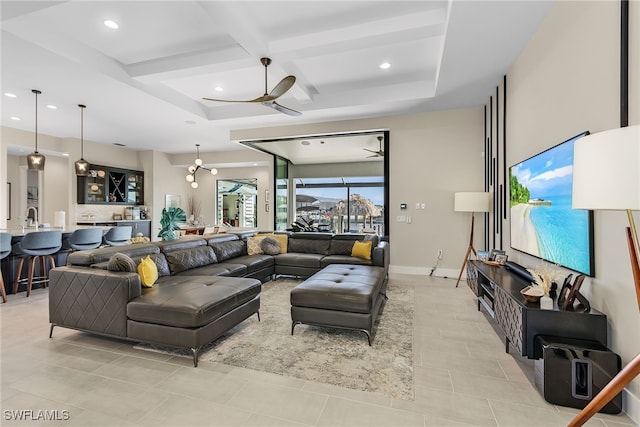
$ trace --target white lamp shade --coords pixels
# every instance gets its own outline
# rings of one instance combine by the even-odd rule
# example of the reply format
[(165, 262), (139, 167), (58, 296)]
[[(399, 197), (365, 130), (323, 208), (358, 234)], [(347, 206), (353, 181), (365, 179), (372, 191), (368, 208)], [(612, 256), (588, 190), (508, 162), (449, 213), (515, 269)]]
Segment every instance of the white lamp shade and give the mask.
[(454, 210), (458, 212), (490, 212), (490, 192), (456, 192), (454, 198)]
[(576, 141), (574, 147), (573, 195), (572, 206), (575, 209), (610, 210), (640, 210), (640, 126), (632, 126), (595, 133), (584, 137)]

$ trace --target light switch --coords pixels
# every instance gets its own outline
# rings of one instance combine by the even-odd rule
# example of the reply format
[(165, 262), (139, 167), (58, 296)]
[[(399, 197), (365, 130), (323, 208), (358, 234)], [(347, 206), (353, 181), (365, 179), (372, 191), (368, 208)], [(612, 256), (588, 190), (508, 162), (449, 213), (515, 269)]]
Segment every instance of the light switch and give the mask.
[(425, 203), (421, 203), (420, 209), (425, 209)]
[(407, 217), (405, 216), (397, 216), (397, 222), (403, 223), (407, 221)]

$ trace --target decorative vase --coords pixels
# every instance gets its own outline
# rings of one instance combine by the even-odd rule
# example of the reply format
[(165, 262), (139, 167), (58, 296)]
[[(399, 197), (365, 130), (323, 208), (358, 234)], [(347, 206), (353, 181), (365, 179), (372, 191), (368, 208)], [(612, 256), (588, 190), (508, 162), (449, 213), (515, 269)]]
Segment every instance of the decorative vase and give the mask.
[(553, 310), (553, 306), (554, 302), (552, 298), (548, 295), (546, 294), (540, 298), (540, 308), (546, 310)]

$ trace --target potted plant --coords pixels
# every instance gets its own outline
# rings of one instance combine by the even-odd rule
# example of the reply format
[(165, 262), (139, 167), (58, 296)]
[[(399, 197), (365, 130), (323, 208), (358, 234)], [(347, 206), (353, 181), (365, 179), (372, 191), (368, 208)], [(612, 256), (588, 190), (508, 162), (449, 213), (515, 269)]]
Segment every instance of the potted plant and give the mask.
[(160, 237), (164, 240), (174, 240), (178, 238), (178, 237), (173, 230), (179, 229), (177, 222), (186, 220), (186, 216), (185, 211), (178, 207), (171, 207), (167, 209), (163, 208), (160, 221), (161, 227), (158, 237)]

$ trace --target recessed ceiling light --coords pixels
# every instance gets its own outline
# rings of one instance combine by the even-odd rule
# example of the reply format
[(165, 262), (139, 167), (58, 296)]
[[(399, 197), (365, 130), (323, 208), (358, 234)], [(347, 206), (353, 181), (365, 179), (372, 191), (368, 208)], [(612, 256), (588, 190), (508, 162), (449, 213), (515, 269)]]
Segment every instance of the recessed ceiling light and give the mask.
[(104, 21), (104, 25), (112, 29), (117, 29), (119, 28), (119, 24), (112, 20), (108, 19), (107, 19), (105, 20)]
[(18, 117), (13, 116), (9, 118), (12, 118), (10, 119), (15, 121), (19, 121), (22, 120)]
[(7, 93), (9, 92), (3, 94), (7, 97), (14, 98), (18, 97), (15, 94), (11, 93)]
[(221, 92), (225, 89), (221, 88), (223, 87), (217, 86), (213, 89), (218, 92)]
[(58, 108), (57, 106), (53, 105), (47, 105), (47, 108), (51, 109), (55, 109), (54, 110)]
[(383, 69), (387, 69), (391, 67), (391, 64), (389, 62), (385, 62), (381, 64), (380, 63), (379, 68)]
[(127, 145), (120, 143), (116, 143), (118, 142), (114, 143), (113, 144), (113, 145), (121, 147), (125, 147)]
[(69, 153), (64, 152), (63, 154), (62, 152), (62, 156), (67, 157), (69, 157)]
[(307, 140), (303, 140), (302, 142), (301, 140), (301, 145), (305, 146), (309, 146), (310, 144), (311, 143)]
[(196, 124), (196, 122), (192, 120), (185, 120), (186, 125), (187, 124), (191, 124), (190, 125)]

